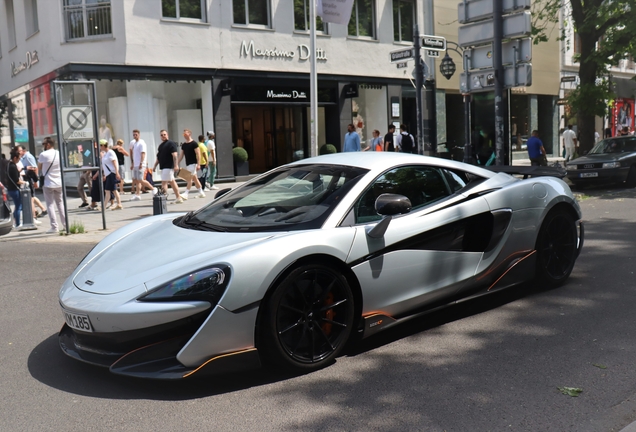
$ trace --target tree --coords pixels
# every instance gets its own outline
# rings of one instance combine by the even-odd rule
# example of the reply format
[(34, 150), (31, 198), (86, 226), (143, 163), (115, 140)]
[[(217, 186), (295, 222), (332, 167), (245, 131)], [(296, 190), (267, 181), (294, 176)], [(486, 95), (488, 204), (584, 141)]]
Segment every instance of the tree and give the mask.
[(620, 60), (636, 55), (636, 2), (632, 0), (537, 0), (533, 6), (534, 37), (536, 42), (547, 40), (550, 25), (558, 22), (561, 14), (561, 39), (571, 25), (580, 41), (580, 54), (578, 54), (580, 84), (576, 90), (569, 94), (568, 103), (576, 111), (581, 150), (588, 151), (594, 146), (594, 132), (595, 116), (604, 116), (607, 112), (607, 101), (614, 98), (607, 75), (610, 67), (617, 65)]

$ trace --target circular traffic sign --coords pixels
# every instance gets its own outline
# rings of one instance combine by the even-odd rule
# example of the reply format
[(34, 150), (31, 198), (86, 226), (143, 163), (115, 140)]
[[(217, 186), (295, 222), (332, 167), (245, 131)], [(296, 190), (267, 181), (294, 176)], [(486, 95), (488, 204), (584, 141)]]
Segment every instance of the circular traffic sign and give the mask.
[(66, 118), (67, 123), (70, 128), (74, 130), (83, 130), (87, 126), (88, 120), (88, 114), (82, 109), (77, 108), (69, 111)]

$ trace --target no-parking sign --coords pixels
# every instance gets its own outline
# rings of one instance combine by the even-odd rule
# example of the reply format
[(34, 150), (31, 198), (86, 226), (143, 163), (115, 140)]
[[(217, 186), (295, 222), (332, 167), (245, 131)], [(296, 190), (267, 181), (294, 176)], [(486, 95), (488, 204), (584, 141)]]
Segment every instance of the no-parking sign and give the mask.
[(60, 106), (60, 116), (63, 135), (65, 140), (81, 140), (94, 139), (94, 135), (93, 114), (91, 106)]

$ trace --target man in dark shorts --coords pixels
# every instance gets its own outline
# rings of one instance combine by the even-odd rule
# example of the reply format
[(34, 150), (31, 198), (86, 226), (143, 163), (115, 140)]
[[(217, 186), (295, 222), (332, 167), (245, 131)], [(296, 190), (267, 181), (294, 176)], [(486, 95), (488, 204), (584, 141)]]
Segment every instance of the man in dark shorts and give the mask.
[(385, 135), (384, 140), (384, 151), (395, 152), (394, 140), (395, 126), (396, 125), (390, 124), (388, 127), (388, 133)]
[(158, 148), (156, 161), (152, 170), (156, 172), (157, 165), (159, 165), (161, 170), (161, 187), (164, 194), (167, 195), (168, 184), (171, 185), (176, 197), (175, 204), (183, 203), (183, 199), (180, 195), (178, 187), (174, 175), (174, 173), (178, 168), (177, 158), (178, 150), (177, 144), (170, 140), (166, 130), (161, 130), (160, 134), (162, 141)]

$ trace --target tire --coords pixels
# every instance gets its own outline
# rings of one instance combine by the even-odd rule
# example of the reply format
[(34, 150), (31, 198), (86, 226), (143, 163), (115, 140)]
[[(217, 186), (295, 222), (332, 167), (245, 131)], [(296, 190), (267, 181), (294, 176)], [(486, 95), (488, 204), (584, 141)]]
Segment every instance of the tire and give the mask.
[(625, 181), (625, 186), (628, 188), (632, 188), (636, 187), (636, 166), (632, 165), (628, 173), (627, 177)]
[(352, 332), (354, 309), (353, 295), (346, 278), (335, 270), (323, 265), (314, 264), (300, 266), (292, 271), (275, 289), (266, 302), (259, 339), (265, 362), (276, 367), (306, 372), (319, 369), (334, 361), (345, 346)]
[(567, 211), (557, 209), (550, 212), (544, 220), (538, 235), (536, 243), (537, 256), (536, 269), (536, 277), (537, 281), (549, 287), (556, 287), (562, 285), (570, 275), (578, 254), (578, 238), (575, 220)]

